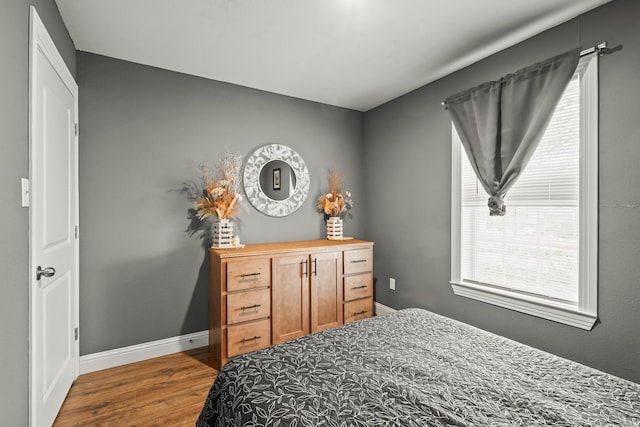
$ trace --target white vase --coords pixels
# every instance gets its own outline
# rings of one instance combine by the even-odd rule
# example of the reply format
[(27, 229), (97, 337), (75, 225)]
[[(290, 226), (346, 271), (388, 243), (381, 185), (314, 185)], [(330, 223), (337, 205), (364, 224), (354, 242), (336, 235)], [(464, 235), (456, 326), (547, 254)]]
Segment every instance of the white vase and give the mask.
[(326, 222), (327, 230), (327, 239), (332, 240), (343, 240), (343, 220), (339, 217), (329, 217)]
[(226, 248), (233, 247), (233, 223), (228, 219), (219, 219), (214, 226), (213, 233), (213, 238), (212, 247), (217, 248)]

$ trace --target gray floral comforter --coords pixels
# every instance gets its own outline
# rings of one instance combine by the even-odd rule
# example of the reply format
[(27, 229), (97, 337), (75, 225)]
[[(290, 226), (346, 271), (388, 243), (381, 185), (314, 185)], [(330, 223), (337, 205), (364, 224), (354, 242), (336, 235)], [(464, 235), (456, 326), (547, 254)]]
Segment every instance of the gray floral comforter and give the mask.
[(232, 359), (224, 366), (212, 387), (196, 426), (529, 426), (542, 425), (565, 426), (640, 426), (640, 385), (595, 370), (438, 315), (420, 309), (408, 309), (325, 331)]

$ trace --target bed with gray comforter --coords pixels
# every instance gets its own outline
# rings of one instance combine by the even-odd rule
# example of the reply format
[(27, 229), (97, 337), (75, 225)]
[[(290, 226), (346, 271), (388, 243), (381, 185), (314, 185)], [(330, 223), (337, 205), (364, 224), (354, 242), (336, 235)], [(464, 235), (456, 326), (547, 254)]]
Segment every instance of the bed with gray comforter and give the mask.
[(408, 309), (332, 329), (234, 358), (224, 366), (214, 382), (196, 426), (424, 426), (640, 426), (640, 385), (552, 355), (451, 319), (418, 309)]

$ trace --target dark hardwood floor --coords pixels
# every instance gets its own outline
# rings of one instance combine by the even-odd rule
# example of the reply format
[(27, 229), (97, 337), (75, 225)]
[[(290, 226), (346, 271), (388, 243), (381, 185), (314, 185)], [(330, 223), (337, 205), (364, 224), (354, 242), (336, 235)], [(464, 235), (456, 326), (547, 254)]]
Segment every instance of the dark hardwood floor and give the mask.
[(209, 365), (208, 347), (201, 348), (82, 375), (75, 381), (54, 424), (55, 427), (70, 426), (194, 426), (207, 395), (218, 372)]

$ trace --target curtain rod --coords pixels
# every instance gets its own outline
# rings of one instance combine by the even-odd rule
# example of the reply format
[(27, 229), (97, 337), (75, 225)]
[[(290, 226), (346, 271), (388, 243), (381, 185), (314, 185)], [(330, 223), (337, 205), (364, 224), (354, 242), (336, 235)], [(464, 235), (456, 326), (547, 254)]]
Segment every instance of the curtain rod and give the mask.
[(597, 52), (599, 56), (602, 56), (609, 53), (610, 49), (607, 48), (607, 44), (608, 43), (604, 42), (596, 46), (594, 46), (580, 52), (580, 57), (586, 56), (595, 52)]
[[(606, 44), (608, 43), (604, 42), (597, 45), (598, 46), (593, 46), (580, 52), (580, 57), (586, 56), (596, 52), (600, 56), (605, 55), (616, 49), (608, 49)], [(446, 110), (447, 105), (446, 101), (442, 101), (441, 104)]]

